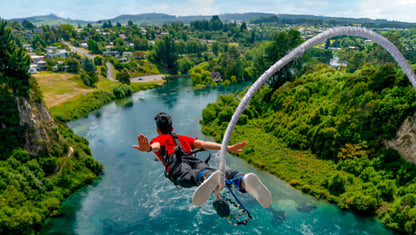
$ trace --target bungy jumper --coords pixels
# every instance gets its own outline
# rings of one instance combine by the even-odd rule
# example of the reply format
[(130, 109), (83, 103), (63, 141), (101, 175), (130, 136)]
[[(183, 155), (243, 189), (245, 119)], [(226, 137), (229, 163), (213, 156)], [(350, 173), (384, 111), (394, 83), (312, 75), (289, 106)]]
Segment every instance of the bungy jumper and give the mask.
[[(379, 34), (365, 28), (355, 27), (336, 27), (338, 28), (333, 28), (319, 34), (303, 43), (283, 57), (262, 74), (248, 90), (233, 115), (225, 133), (223, 140), (221, 149), (219, 153), (220, 158), (219, 169), (218, 185), (214, 193), (216, 201), (214, 202), (214, 206), (220, 216), (223, 216), (230, 212), (225, 208), (224, 196), (219, 193), (226, 187), (230, 189), (230, 184), (225, 179), (225, 157), (226, 151), (231, 135), (240, 116), (247, 106), (250, 100), (258, 89), (270, 78), (270, 76), (290, 62), (294, 59), (300, 56), (308, 49), (323, 42), (328, 39), (337, 36), (345, 35), (348, 36), (357, 36), (370, 39), (374, 41), (388, 51), (406, 74), (415, 90), (416, 90), (416, 75), (408, 62), (394, 44)], [(247, 218), (243, 221), (238, 220), (238, 216), (236, 216), (237, 222), (232, 224), (246, 224), (251, 218), (251, 216), (247, 209), (230, 190), (237, 203), (227, 199), (230, 203), (240, 209), (240, 214), (245, 213)], [(194, 193), (193, 198), (200, 196), (196, 193)], [(232, 216), (227, 215), (228, 219)]]

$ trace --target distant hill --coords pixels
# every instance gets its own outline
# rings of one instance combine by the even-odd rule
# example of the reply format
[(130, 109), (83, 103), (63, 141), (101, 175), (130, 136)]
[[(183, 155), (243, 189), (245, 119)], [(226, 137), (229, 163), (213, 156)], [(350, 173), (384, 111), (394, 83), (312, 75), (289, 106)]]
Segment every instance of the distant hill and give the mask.
[[(188, 25), (191, 21), (204, 20), (210, 20), (212, 17), (212, 15), (208, 15), (202, 16), (204, 15), (190, 16), (175, 16), (166, 14), (156, 13), (145, 13), (147, 14), (127, 15), (121, 15), (111, 19), (104, 19), (100, 21), (105, 22), (109, 20), (113, 23), (118, 22), (122, 24), (126, 24), (130, 20), (136, 24), (159, 24), (178, 22), (182, 22)], [(242, 13), (240, 14), (224, 14), (218, 15), (222, 21), (247, 21), (254, 17), (270, 17), (276, 14), (262, 13)]]
[(75, 20), (67, 18), (63, 18), (58, 16), (54, 14), (48, 14), (50, 15), (36, 16), (21, 18), (16, 18), (8, 20), (9, 21), (17, 21), (20, 25), (25, 19), (28, 21), (37, 26), (44, 25), (48, 25), (53, 26), (62, 24), (81, 25), (85, 25), (89, 23), (91, 23), (90, 22), (82, 20)]
[[(395, 21), (390, 21), (383, 19), (354, 18), (305, 15), (279, 14), (265, 13), (245, 13), (223, 14), (218, 15), (223, 22), (234, 21), (243, 21), (255, 23), (271, 23), (276, 22), (286, 24), (302, 24), (306, 22), (325, 23), (337, 25), (342, 25), (359, 24), (366, 27), (391, 28), (398, 27), (405, 28), (416, 27), (416, 23), (411, 23)], [(127, 24), (130, 19), (135, 24), (153, 24), (160, 25), (165, 23), (182, 22), (188, 25), (191, 21), (204, 20), (208, 20), (212, 18), (212, 15), (181, 16), (177, 16), (160, 13), (144, 13), (146, 14), (126, 15), (122, 15), (109, 19), (103, 19), (96, 21), (75, 20), (67, 18), (63, 18), (53, 14), (42, 16), (37, 16), (22, 18), (11, 19), (8, 21), (13, 21), (15, 20), (20, 23), (25, 19), (38, 26), (43, 25), (49, 25), (70, 24), (75, 26), (78, 25), (85, 25), (89, 23), (95, 25), (110, 21), (114, 23), (118, 22), (122, 24)]]

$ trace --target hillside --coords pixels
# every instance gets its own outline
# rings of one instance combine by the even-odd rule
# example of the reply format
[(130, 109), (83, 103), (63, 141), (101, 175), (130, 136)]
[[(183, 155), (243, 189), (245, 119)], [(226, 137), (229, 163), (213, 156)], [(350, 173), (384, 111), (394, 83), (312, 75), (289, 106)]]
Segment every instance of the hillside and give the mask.
[(92, 158), (87, 140), (74, 134), (64, 123), (56, 123), (43, 102), (42, 94), (35, 79), (28, 74), (30, 58), (22, 49), (18, 48), (10, 31), (6, 27), (6, 22), (1, 19), (0, 24), (0, 49), (0, 200), (0, 234), (34, 234), (39, 231), (42, 223), (49, 216), (58, 215), (57, 210), (65, 198), (78, 189), (91, 182), (101, 173), (103, 166)]
[[(243, 21), (257, 23), (271, 23), (294, 24), (300, 24), (310, 22), (317, 24), (324, 23), (338, 25), (352, 25), (359, 24), (367, 27), (394, 28), (404, 28), (415, 27), (416, 23), (411, 23), (395, 21), (390, 21), (383, 19), (354, 18), (305, 15), (283, 14), (261, 13), (255, 13), (234, 13), (220, 14), (219, 18), (223, 21), (227, 22), (232, 21)], [(49, 25), (70, 24), (75, 26), (80, 25), (85, 25), (89, 23), (94, 24), (110, 21), (114, 23), (118, 22), (122, 24), (127, 24), (130, 19), (135, 24), (152, 24), (161, 25), (165, 23), (181, 22), (188, 24), (193, 21), (202, 20), (208, 20), (213, 17), (210, 15), (181, 16), (176, 16), (160, 13), (145, 13), (143, 14), (131, 14), (121, 15), (113, 18), (105, 19), (100, 19), (96, 21), (75, 20), (67, 18), (63, 18), (53, 14), (42, 16), (36, 16), (21, 18), (9, 19), (8, 21), (16, 21), (20, 23), (25, 19), (38, 26), (43, 25)]]
[(55, 14), (48, 14), (50, 15), (36, 16), (21, 18), (16, 18), (8, 20), (10, 21), (16, 21), (20, 24), (25, 20), (29, 21), (32, 23), (37, 26), (46, 25), (54, 26), (62, 24), (70, 24), (75, 26), (80, 25), (85, 25), (91, 22), (87, 21), (81, 20), (75, 20), (67, 18), (63, 18), (58, 16)]
[[(414, 234), (416, 221), (416, 199), (415, 188), (416, 166), (414, 162), (414, 145), (416, 138), (408, 133), (415, 129), (414, 120), (416, 116), (416, 93), (403, 72), (392, 64), (379, 66), (366, 65), (353, 73), (349, 73), (344, 70), (337, 70), (325, 65), (318, 65), (310, 69), (303, 76), (274, 90), (269, 87), (263, 87), (253, 98), (242, 116), (233, 134), (232, 142), (249, 141), (246, 149), (240, 156), (248, 162), (285, 180), (302, 191), (336, 204), (342, 209), (349, 209), (363, 215), (377, 215), (387, 227), (403, 233)], [(203, 111), (203, 131), (219, 141), (239, 101), (234, 96), (222, 96), (213, 104), (209, 104)]]

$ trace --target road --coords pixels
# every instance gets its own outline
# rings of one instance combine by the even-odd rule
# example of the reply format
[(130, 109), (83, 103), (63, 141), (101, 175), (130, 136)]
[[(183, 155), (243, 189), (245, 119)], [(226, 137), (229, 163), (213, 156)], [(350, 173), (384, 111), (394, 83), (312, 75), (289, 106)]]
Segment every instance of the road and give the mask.
[(135, 77), (130, 78), (131, 82), (150, 82), (163, 81), (165, 77), (165, 76), (160, 74), (157, 74), (153, 75), (146, 75)]
[[(136, 77), (130, 78), (131, 82), (148, 82), (163, 81), (165, 75), (156, 74), (154, 75), (147, 75)], [(65, 41), (61, 41), (69, 47), (72, 52), (81, 54), (90, 59), (94, 60), (95, 56), (80, 48), (72, 46), (71, 44)], [(119, 81), (115, 79), (115, 71), (114, 67), (111, 63), (107, 62), (106, 61), (107, 71), (107, 79), (111, 80), (112, 81)]]
[(118, 81), (115, 78), (115, 72), (114, 67), (110, 62), (106, 62), (107, 70), (107, 79), (113, 81)]
[[(71, 52), (78, 53), (84, 55), (84, 56), (90, 58), (88, 59), (94, 60), (95, 56), (96, 55), (93, 55), (80, 48), (72, 46), (72, 45), (65, 41), (61, 41), (70, 48)], [(108, 79), (112, 81), (117, 81), (115, 78), (114, 67), (111, 63), (107, 62), (106, 61), (107, 71), (107, 79)]]
[(82, 49), (80, 48), (75, 47), (68, 43), (69, 42), (63, 41), (62, 42), (69, 47), (72, 52), (78, 53), (84, 55), (84, 56), (89, 58), (90, 59), (94, 60), (95, 56), (95, 55), (90, 54)]

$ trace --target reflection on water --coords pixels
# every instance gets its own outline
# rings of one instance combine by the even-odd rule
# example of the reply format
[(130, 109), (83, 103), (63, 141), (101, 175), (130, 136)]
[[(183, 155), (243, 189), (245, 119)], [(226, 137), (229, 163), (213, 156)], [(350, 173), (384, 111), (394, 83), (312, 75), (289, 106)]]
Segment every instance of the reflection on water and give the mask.
[[(180, 79), (158, 88), (134, 94), (130, 101), (110, 104), (89, 116), (67, 124), (74, 132), (88, 139), (93, 157), (104, 164), (104, 173), (94, 185), (89, 185), (67, 199), (60, 209), (61, 216), (47, 220), (41, 234), (221, 234), (392, 234), (373, 218), (359, 216), (340, 210), (335, 206), (306, 195), (268, 173), (259, 171), (238, 158), (227, 155), (227, 168), (246, 172), (254, 172), (259, 176), (272, 193), (273, 200), (271, 208), (263, 209), (250, 195), (237, 192), (239, 198), (248, 209), (253, 217), (247, 226), (231, 226), (226, 219), (218, 217), (212, 205), (212, 200), (200, 207), (193, 206), (191, 200), (194, 189), (185, 189), (178, 191), (172, 183), (164, 177), (162, 164), (158, 161), (154, 161), (154, 154), (139, 152), (131, 147), (137, 143), (137, 135), (142, 133), (150, 138), (156, 137), (156, 128), (153, 118), (158, 112), (168, 112), (173, 118), (174, 132), (207, 140), (213, 140), (200, 132), (201, 128), (200, 122), (202, 110), (209, 103), (214, 102), (220, 94), (243, 90), (244, 86), (234, 87), (232, 91), (227, 87), (208, 88), (191, 92), (190, 79)], [(218, 167), (218, 161), (213, 157), (209, 163), (214, 167)]]
[(309, 213), (314, 210), (317, 209), (317, 206), (309, 202), (304, 201), (300, 201), (302, 202), (299, 202), (297, 208), (296, 206), (297, 211), (301, 212), (302, 213)]
[(118, 106), (125, 108), (129, 108), (133, 106), (134, 104), (133, 99), (130, 97), (128, 97), (123, 99), (117, 100), (116, 99), (115, 104)]

